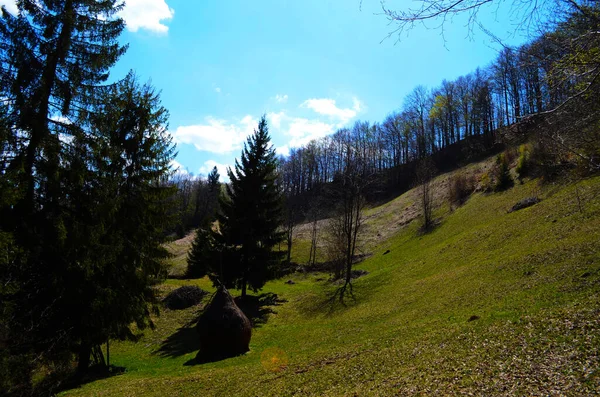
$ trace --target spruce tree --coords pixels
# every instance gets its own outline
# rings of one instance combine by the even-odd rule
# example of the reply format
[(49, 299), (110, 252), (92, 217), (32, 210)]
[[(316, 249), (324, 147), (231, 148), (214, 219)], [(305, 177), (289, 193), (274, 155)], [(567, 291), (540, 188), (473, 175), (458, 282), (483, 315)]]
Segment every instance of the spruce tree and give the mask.
[[(200, 185), (197, 194), (197, 201), (202, 200), (202, 192), (206, 196), (204, 206), (203, 216), (195, 233), (195, 236), (187, 258), (187, 277), (200, 278), (210, 274), (218, 274), (218, 277), (222, 278), (221, 264), (222, 252), (221, 247), (217, 244), (213, 230), (213, 224), (216, 218), (216, 212), (218, 208), (218, 199), (221, 188), (220, 177), (216, 165), (207, 176), (206, 186), (206, 193)], [(199, 208), (201, 204), (197, 203), (196, 207)]]
[(210, 229), (201, 227), (196, 230), (194, 239), (187, 257), (187, 269), (186, 276), (190, 278), (201, 278), (210, 275), (213, 280), (219, 279), (220, 280), (224, 279), (221, 271), (220, 264), (221, 252), (215, 241), (214, 234)]
[(274, 250), (275, 246), (283, 240), (284, 236), (280, 229), (283, 217), (281, 193), (277, 184), (277, 163), (275, 151), (271, 144), (265, 115), (263, 116), (254, 134), (247, 139), (240, 160), (236, 160), (234, 169), (228, 168), (229, 183), (226, 188), (226, 196), (221, 196), (220, 203), (221, 210), (218, 217), (220, 232), (216, 239), (223, 247), (222, 267), (225, 280), (220, 280), (227, 286), (234, 286), (242, 290), (242, 297), (246, 297), (247, 287), (256, 292), (263, 287), (266, 281), (274, 277), (283, 257), (282, 253)]
[[(164, 260), (169, 254), (162, 245), (165, 239), (164, 230), (169, 226), (168, 209), (169, 197), (176, 189), (166, 183), (170, 170), (169, 164), (174, 156), (174, 146), (167, 131), (167, 112), (160, 104), (160, 98), (150, 85), (139, 85), (131, 73), (126, 79), (105, 92), (101, 97), (102, 110), (91, 118), (86, 143), (76, 140), (74, 145), (89, 148), (87, 156), (81, 152), (79, 158), (89, 158), (89, 163), (81, 168), (87, 175), (84, 180), (77, 178), (77, 171), (70, 180), (80, 184), (78, 196), (70, 203), (77, 217), (67, 229), (75, 232), (69, 241), (72, 248), (65, 251), (75, 253), (71, 259), (72, 273), (80, 271), (78, 286), (73, 287), (71, 297), (77, 303), (70, 306), (79, 315), (72, 337), (79, 343), (79, 365), (82, 370), (87, 367), (91, 350), (113, 337), (122, 339), (132, 336), (129, 326), (134, 322), (139, 330), (151, 325), (149, 309), (157, 304), (152, 286), (166, 275)], [(73, 266), (77, 261), (87, 266), (81, 267)]]
[(209, 173), (207, 178), (209, 186), (211, 190), (212, 191), (216, 191), (220, 185), (219, 179), (220, 175), (216, 166), (215, 165), (210, 173)]
[(203, 225), (209, 229), (212, 227), (212, 223), (215, 221), (218, 208), (218, 201), (220, 193), (221, 188), (221, 184), (219, 180), (220, 176), (218, 172), (216, 165), (208, 175), (207, 180), (208, 187), (207, 210), (206, 219)]
[[(150, 284), (164, 273), (160, 260), (167, 254), (161, 247), (165, 198), (170, 192), (161, 181), (168, 173), (174, 149), (166, 132), (167, 113), (159, 104), (157, 96), (149, 86), (139, 87), (132, 76), (114, 85), (106, 85), (110, 69), (127, 48), (117, 42), (125, 23), (115, 15), (123, 6), (112, 0), (24, 0), (17, 2), (19, 12), (15, 16), (3, 9), (0, 21), (0, 59), (4, 67), (0, 79), (0, 94), (4, 99), (1, 111), (0, 234), (0, 248), (4, 259), (0, 263), (0, 321), (10, 326), (0, 329), (0, 337), (11, 342), (3, 352), (7, 358), (35, 356), (37, 365), (69, 361), (72, 352), (78, 354), (81, 368), (87, 367), (91, 349), (110, 338), (128, 335), (128, 325), (135, 321), (140, 326), (148, 325), (148, 304), (153, 301)], [(26, 390), (28, 366), (22, 374), (21, 390)]]

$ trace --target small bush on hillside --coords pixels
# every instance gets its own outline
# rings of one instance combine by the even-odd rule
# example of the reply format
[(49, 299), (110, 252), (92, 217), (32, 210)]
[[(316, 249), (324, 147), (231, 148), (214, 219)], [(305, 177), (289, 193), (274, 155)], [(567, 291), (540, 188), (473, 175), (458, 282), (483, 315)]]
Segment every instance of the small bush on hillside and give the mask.
[(509, 165), (511, 164), (518, 158), (519, 154), (520, 153), (518, 148), (514, 147), (510, 147), (503, 152), (506, 161)]
[(450, 178), (448, 187), (449, 191), (448, 192), (450, 204), (454, 207), (458, 207), (465, 203), (474, 190), (474, 182), (472, 177), (468, 177), (463, 174), (457, 173)]
[(164, 298), (163, 302), (165, 306), (169, 309), (174, 310), (180, 310), (185, 309), (198, 304), (207, 293), (207, 292), (196, 286), (183, 286), (176, 289), (170, 293)]
[(506, 189), (512, 186), (513, 182), (512, 178), (510, 174), (510, 164), (506, 153), (502, 153), (497, 156), (496, 161), (496, 166), (495, 170), (496, 182), (494, 188), (495, 191), (501, 191)]
[(527, 175), (530, 167), (531, 150), (531, 146), (527, 144), (519, 146), (519, 156), (515, 170), (517, 173), (520, 179)]
[(479, 182), (478, 191), (489, 192), (494, 189), (493, 188), (492, 177), (491, 178), (490, 172), (484, 172), (479, 179)]

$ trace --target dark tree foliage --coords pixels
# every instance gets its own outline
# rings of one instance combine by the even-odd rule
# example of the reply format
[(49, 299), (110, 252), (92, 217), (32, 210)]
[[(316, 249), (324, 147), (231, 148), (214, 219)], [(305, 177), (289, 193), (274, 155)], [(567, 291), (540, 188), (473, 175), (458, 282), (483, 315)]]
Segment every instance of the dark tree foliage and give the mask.
[(219, 222), (218, 231), (210, 231), (198, 230), (188, 261), (191, 269), (200, 269), (194, 274), (201, 275), (207, 273), (215, 282), (218, 278), (227, 288), (235, 287), (242, 290), (242, 297), (246, 296), (247, 286), (254, 291), (261, 289), (266, 281), (274, 277), (283, 256), (273, 248), (284, 239), (283, 233), (279, 230), (283, 220), (281, 192), (277, 184), (277, 163), (274, 150), (270, 143), (266, 119), (263, 115), (254, 134), (247, 139), (240, 160), (236, 160), (235, 169), (227, 170), (230, 182), (220, 200), (220, 212), (217, 218)]
[(221, 184), (219, 180), (220, 176), (218, 172), (216, 165), (209, 174), (207, 178), (207, 182), (208, 188), (205, 209), (206, 207), (204, 220), (200, 224), (203, 226), (211, 225), (215, 221), (218, 208), (218, 201), (221, 189)]
[(195, 236), (187, 256), (187, 277), (194, 278), (200, 278), (204, 277), (208, 274), (212, 274), (214, 278), (224, 279), (222, 269), (222, 250), (215, 239), (215, 233), (209, 229), (203, 228), (198, 228), (195, 233)]
[(176, 195), (172, 198), (173, 202), (172, 214), (175, 218), (175, 222), (172, 230), (167, 230), (168, 234), (175, 235), (179, 238), (184, 237), (189, 231), (199, 227), (208, 228), (215, 221), (218, 208), (218, 197), (221, 189), (221, 185), (219, 181), (220, 176), (215, 166), (206, 178), (177, 170), (168, 183), (177, 189)]
[[(148, 305), (154, 300), (150, 284), (163, 274), (161, 262), (167, 254), (161, 246), (166, 200), (172, 189), (163, 186), (175, 151), (166, 131), (167, 114), (152, 87), (138, 85), (133, 76), (113, 85), (106, 85), (109, 69), (126, 50), (117, 41), (125, 23), (115, 16), (120, 9), (116, 1), (70, 0), (18, 1), (19, 15), (12, 15), (4, 10), (0, 19), (0, 95), (4, 98), (0, 110), (0, 299), (1, 389), (21, 393), (31, 393), (29, 375), (35, 366), (51, 364), (55, 369), (70, 361), (73, 353), (79, 354), (80, 369), (87, 368), (91, 350), (111, 337), (123, 337), (130, 334), (128, 327), (133, 321), (141, 327), (149, 324)], [(19, 372), (19, 378), (4, 375), (10, 371)]]
[(218, 189), (220, 185), (219, 178), (220, 178), (220, 174), (219, 174), (216, 166), (214, 166), (207, 178), (208, 183), (211, 190), (214, 191), (218, 191)]
[(132, 335), (129, 326), (134, 321), (140, 330), (151, 324), (149, 308), (156, 303), (153, 284), (165, 276), (164, 260), (169, 254), (162, 245), (164, 241), (164, 231), (170, 220), (166, 215), (169, 196), (174, 193), (174, 189), (164, 183), (169, 173), (169, 164), (174, 155), (174, 147), (166, 129), (168, 113), (161, 105), (158, 95), (150, 85), (139, 85), (130, 74), (123, 82), (112, 88), (104, 95), (102, 108), (92, 117), (90, 132), (94, 138), (89, 140), (91, 156), (87, 179), (89, 186), (83, 181), (80, 191), (88, 196), (76, 199), (74, 212), (78, 217), (79, 226), (88, 229), (88, 234), (82, 232), (72, 240), (73, 249), (80, 247), (89, 247), (89, 268), (85, 269), (85, 282), (80, 288), (88, 300), (78, 299), (81, 325), (81, 346), (100, 344), (109, 337), (125, 338)]
[(218, 200), (221, 188), (219, 180), (220, 177), (216, 165), (208, 175), (205, 189), (198, 188), (196, 199), (197, 201), (196, 210), (199, 214), (199, 208), (202, 208), (202, 216), (198, 224), (199, 228), (197, 230), (188, 255), (187, 262), (188, 263), (187, 272), (187, 277), (199, 278), (203, 277), (210, 273), (212, 264), (218, 263), (218, 274), (222, 277), (222, 248), (217, 246), (214, 233), (212, 229), (216, 217), (218, 206)]

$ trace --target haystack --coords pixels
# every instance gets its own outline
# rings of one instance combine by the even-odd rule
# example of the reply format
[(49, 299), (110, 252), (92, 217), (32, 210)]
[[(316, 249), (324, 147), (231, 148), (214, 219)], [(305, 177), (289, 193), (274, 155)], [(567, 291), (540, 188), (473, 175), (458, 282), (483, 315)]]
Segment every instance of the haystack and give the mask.
[(200, 318), (197, 325), (197, 329), (200, 336), (200, 351), (198, 352), (197, 359), (204, 360), (210, 360), (236, 356), (244, 353), (249, 350), (249, 344), (251, 337), (251, 324), (249, 320), (236, 304), (234, 300), (225, 287), (220, 286)]

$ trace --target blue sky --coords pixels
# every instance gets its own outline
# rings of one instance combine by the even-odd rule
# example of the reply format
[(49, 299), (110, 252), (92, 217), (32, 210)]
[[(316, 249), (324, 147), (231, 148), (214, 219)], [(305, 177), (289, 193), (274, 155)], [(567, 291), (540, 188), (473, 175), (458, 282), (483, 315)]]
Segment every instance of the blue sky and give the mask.
[[(452, 79), (486, 65), (495, 57), (499, 47), (480, 31), (468, 38), (464, 19), (456, 18), (445, 25), (444, 40), (439, 30), (420, 27), (398, 42), (395, 37), (383, 40), (393, 28), (381, 13), (380, 0), (357, 0), (128, 0), (122, 14), (128, 26), (121, 40), (130, 44), (129, 50), (114, 69), (113, 78), (120, 78), (132, 68), (143, 82), (149, 80), (161, 91), (162, 102), (171, 114), (169, 129), (178, 145), (178, 155), (173, 165), (187, 172), (206, 175), (216, 164), (223, 178), (227, 166), (239, 155), (246, 137), (252, 132), (262, 114), (267, 114), (273, 144), (282, 155), (291, 147), (298, 146), (360, 120), (381, 121), (389, 113), (401, 107), (404, 97), (419, 83), (430, 88), (439, 85), (443, 79)], [(494, 7), (481, 10), (480, 18), (489, 30), (514, 43), (523, 39), (509, 34), (513, 29), (508, 10)], [(387, 8), (397, 8), (411, 2), (387, 0)], [(0, 2), (12, 8), (14, 0)]]

